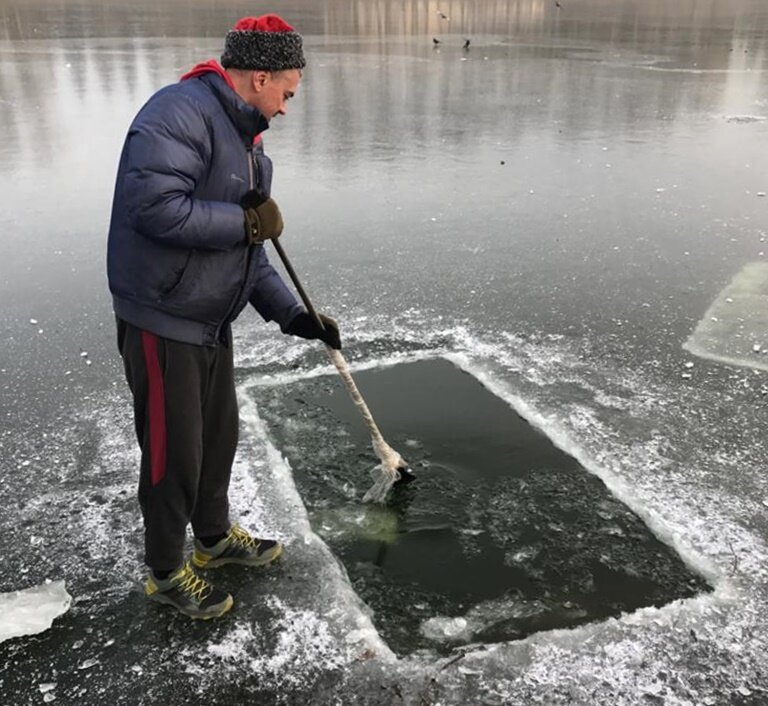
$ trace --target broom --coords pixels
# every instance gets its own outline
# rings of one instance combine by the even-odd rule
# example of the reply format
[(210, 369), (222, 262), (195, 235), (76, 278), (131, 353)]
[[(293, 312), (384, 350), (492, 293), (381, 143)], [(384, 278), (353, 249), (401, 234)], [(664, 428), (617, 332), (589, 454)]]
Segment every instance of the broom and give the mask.
[[(371, 435), (373, 449), (380, 462), (371, 472), (374, 482), (363, 497), (363, 502), (383, 502), (393, 485), (408, 483), (416, 478), (400, 454), (385, 441), (367, 405), (353, 379), (341, 351), (326, 346), (327, 352), (338, 372), (352, 400), (358, 409)], [(305, 291), (282, 246), (276, 238), (271, 240), (307, 310), (322, 331), (324, 326)]]

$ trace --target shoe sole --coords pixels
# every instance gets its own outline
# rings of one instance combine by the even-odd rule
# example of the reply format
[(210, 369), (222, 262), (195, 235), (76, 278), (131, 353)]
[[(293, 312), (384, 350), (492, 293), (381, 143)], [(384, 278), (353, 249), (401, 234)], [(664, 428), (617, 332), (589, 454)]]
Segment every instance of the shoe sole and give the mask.
[(193, 619), (207, 620), (221, 617), (233, 607), (234, 602), (232, 596), (228, 596), (223, 602), (213, 607), (208, 612), (198, 612), (180, 607), (171, 600), (161, 594), (148, 595), (148, 599), (158, 603), (171, 606), (181, 613)]
[(193, 556), (192, 562), (197, 568), (204, 569), (215, 568), (229, 564), (256, 567), (265, 566), (275, 561), (282, 555), (283, 549), (283, 545), (279, 543), (256, 558), (251, 560), (235, 558), (228, 558), (212, 559), (206, 562), (200, 562)]

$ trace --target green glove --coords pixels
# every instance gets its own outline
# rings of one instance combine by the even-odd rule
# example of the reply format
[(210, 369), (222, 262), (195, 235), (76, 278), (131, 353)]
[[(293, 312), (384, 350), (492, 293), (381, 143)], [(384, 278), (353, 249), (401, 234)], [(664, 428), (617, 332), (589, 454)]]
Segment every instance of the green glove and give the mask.
[(277, 239), (283, 231), (284, 225), (281, 213), (275, 201), (256, 190), (251, 190), (246, 193), (241, 200), (241, 206), (244, 211), (244, 217), (246, 238), (251, 244), (262, 243), (268, 239)]

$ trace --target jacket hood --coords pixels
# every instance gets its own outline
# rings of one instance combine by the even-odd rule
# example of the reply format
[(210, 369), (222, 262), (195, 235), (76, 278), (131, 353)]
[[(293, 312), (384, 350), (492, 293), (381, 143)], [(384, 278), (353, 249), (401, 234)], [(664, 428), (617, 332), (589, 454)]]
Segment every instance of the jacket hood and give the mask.
[[(180, 81), (183, 81), (204, 76), (212, 73), (218, 75), (234, 93), (239, 102), (246, 106), (236, 93), (236, 89), (233, 80), (227, 71), (214, 59), (210, 59), (196, 64), (192, 69), (180, 77)], [(243, 110), (233, 111), (233, 107), (230, 101), (225, 101), (225, 106), (237, 124), (242, 124)], [(263, 117), (259, 114), (264, 124), (260, 126), (262, 128), (253, 138), (253, 143), (258, 144), (261, 140), (261, 130), (268, 128), (268, 124)], [(250, 109), (254, 112), (259, 112), (254, 109)]]
[(230, 76), (219, 63), (214, 59), (210, 59), (199, 63), (186, 73), (180, 77), (180, 81), (198, 77), (204, 74), (212, 72), (217, 74), (222, 77), (231, 89), (235, 91), (235, 86)]

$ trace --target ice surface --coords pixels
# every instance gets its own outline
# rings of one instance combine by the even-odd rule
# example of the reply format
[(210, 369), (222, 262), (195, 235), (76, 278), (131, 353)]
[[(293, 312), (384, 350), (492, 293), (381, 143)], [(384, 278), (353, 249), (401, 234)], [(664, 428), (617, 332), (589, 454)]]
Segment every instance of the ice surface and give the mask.
[(67, 612), (73, 599), (66, 591), (64, 581), (55, 581), (26, 589), (0, 594), (0, 642), (19, 636), (36, 634), (47, 630), (55, 619)]
[(762, 370), (768, 370), (768, 286), (768, 263), (756, 261), (746, 265), (720, 293), (703, 316), (684, 345), (685, 349), (698, 356), (721, 362)]
[[(31, 704), (56, 693), (58, 703), (114, 706), (259, 703), (397, 704), (761, 706), (768, 702), (768, 544), (764, 371), (700, 361), (689, 371), (681, 345), (722, 286), (760, 251), (755, 226), (763, 222), (767, 173), (756, 146), (764, 143), (766, 95), (764, 0), (578, 2), (556, 13), (552, 3), (463, 2), (450, 10), (451, 24), (465, 12), (474, 31), (470, 59), (459, 66), (449, 48), (433, 56), (420, 3), (365, 2), (353, 13), (345, 3), (293, 2), (290, 18), (305, 36), (311, 68), (287, 119), (276, 120), (266, 146), (277, 167), (276, 190), (301, 270), (317, 303), (340, 320), (348, 360), (384, 365), (398, 358), (452, 354), (596, 474), (690, 563), (714, 581), (714, 594), (567, 631), (557, 631), (436, 661), (432, 654), (387, 663), (358, 661), (361, 634), (376, 637), (333, 557), (306, 531), (298, 498), (281, 488), (287, 466), (253, 426), (244, 424), (232, 500), (238, 518), (290, 542), (283, 565), (252, 580), (225, 570), (222, 579), (236, 595), (235, 612), (221, 624), (190, 625), (146, 606), (141, 595), (141, 522), (135, 498), (137, 454), (103, 274), (105, 218), (126, 126), (148, 95), (196, 61), (221, 51), (210, 3), (194, 3), (182, 28), (175, 3), (122, 4), (81, 2), (82, 21), (68, 22), (69, 3), (10, 1), (3, 50), (3, 207), (4, 340), (0, 486), (4, 492), (2, 590), (61, 576), (79, 599), (58, 629), (0, 644), (1, 702)], [(238, 376), (292, 374), (299, 379), (323, 368), (323, 354), (244, 313), (235, 329)], [(40, 183), (61, 196), (55, 209), (39, 205)], [(318, 681), (343, 673), (344, 681), (318, 691)], [(537, 547), (531, 544), (508, 553), (521, 562)], [(119, 81), (89, 80), (96, 66)], [(88, 367), (77, 355), (81, 346), (98, 362)], [(644, 72), (642, 62), (661, 67), (697, 67)], [(278, 629), (294, 639), (292, 652), (278, 638)], [(102, 662), (82, 672), (75, 666), (96, 657)], [(29, 326), (32, 315), (44, 325), (44, 337)], [(41, 695), (37, 684), (54, 682), (57, 689)]]

